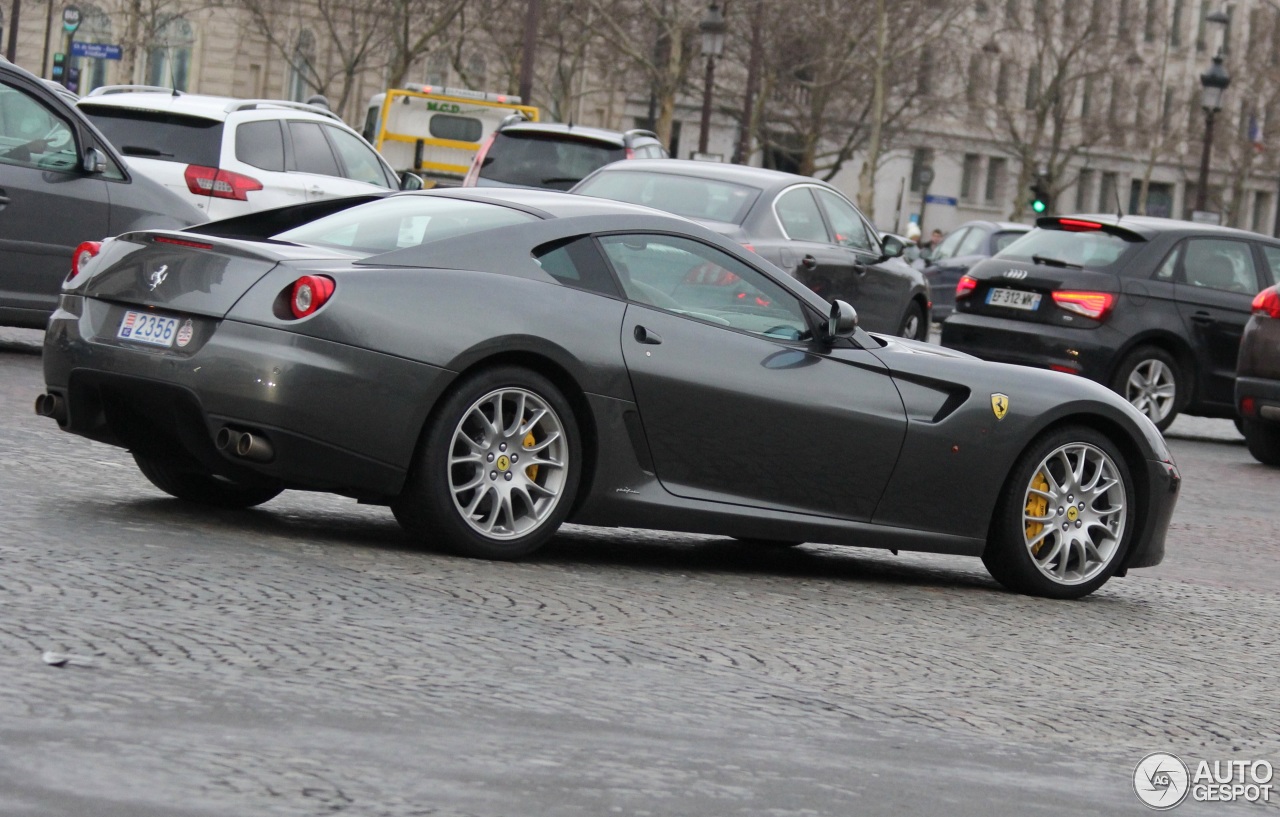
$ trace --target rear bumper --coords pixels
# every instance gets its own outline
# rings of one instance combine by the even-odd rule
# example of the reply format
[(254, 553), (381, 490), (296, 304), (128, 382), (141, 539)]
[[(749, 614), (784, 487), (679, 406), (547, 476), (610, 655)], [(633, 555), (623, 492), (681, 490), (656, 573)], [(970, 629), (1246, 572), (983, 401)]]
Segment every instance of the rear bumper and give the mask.
[(1147, 510), (1140, 529), (1135, 532), (1134, 543), (1122, 564), (1123, 569), (1149, 567), (1159, 564), (1164, 558), (1167, 532), (1181, 486), (1181, 476), (1176, 466), (1173, 462), (1147, 461), (1145, 478), (1147, 498)]
[(1104, 325), (1089, 330), (954, 312), (942, 324), (941, 344), (986, 360), (1052, 369), (1080, 375), (1105, 385), (1109, 381), (1116, 351), (1123, 345), (1124, 336)]
[[(122, 308), (98, 300), (68, 298), (50, 320), (43, 351), (47, 390), (62, 397), (67, 407), (63, 429), (106, 443), (199, 465), (235, 480), (254, 475), (278, 480), (290, 487), (323, 490), (370, 498), (398, 494), (431, 403), (453, 376), (445, 370), (278, 329), (193, 316), (195, 339), (184, 349), (149, 348), (114, 338)], [(216, 449), (214, 438), (223, 426), (257, 433), (269, 440), (275, 455), (267, 462), (253, 462)]]
[(1238, 411), (1245, 398), (1251, 398), (1254, 404), (1254, 413), (1250, 414), (1248, 419), (1260, 419), (1280, 423), (1280, 380), (1250, 377), (1237, 377), (1235, 384), (1235, 404)]

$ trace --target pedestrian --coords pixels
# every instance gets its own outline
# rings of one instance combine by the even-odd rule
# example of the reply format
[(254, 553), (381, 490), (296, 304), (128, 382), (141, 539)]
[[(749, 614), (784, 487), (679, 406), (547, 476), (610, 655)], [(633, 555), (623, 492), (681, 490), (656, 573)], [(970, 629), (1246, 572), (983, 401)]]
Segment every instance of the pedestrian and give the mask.
[(907, 241), (902, 257), (905, 261), (913, 266), (919, 266), (921, 255), (919, 243), (921, 236), (921, 229), (916, 223), (912, 222), (907, 225), (906, 233), (905, 237)]
[(920, 258), (927, 262), (931, 260), (934, 253), (941, 244), (945, 234), (939, 229), (934, 228), (931, 233), (929, 241), (920, 242)]

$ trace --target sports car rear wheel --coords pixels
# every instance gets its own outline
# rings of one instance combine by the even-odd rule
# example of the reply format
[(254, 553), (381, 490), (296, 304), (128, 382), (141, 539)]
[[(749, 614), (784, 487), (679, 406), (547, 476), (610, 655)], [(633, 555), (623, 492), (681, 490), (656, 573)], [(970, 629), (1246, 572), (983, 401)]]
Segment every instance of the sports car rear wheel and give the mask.
[(427, 541), (438, 541), (461, 555), (494, 559), (513, 559), (530, 554), (549, 541), (571, 508), (581, 469), (578, 431), (571, 408), (561, 393), (547, 378), (523, 368), (503, 367), (484, 371), (461, 382), (444, 400), (428, 429), (421, 455), (400, 498), (393, 505), (393, 512), (406, 530)]
[(133, 457), (140, 471), (154, 486), (176, 498), (197, 503), (227, 508), (247, 508), (267, 502), (282, 492), (282, 487), (269, 483), (250, 485), (234, 482), (193, 467), (185, 468), (157, 458), (134, 452)]
[(1133, 485), (1127, 463), (1106, 436), (1085, 427), (1066, 427), (1039, 439), (1024, 452), (1012, 471), (992, 524), (992, 537), (983, 555), (984, 564), (999, 582), (1014, 591), (1055, 598), (1078, 598), (1093, 592), (1113, 574), (1121, 562), (1131, 536)]

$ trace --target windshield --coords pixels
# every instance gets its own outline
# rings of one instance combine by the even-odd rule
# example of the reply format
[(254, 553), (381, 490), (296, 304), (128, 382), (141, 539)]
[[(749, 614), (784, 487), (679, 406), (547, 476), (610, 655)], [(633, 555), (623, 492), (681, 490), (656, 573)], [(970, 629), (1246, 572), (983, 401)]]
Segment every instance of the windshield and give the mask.
[(1050, 263), (1057, 262), (1089, 269), (1102, 269), (1110, 266), (1119, 260), (1138, 243), (1100, 230), (1084, 231), (1072, 231), (1036, 228), (1008, 245), (997, 257), (1036, 262), (1035, 258), (1048, 259)]
[(485, 156), (479, 176), (483, 179), (504, 184), (561, 190), (567, 190), (596, 169), (626, 156), (625, 149), (619, 146), (588, 142), (553, 134), (518, 134), (498, 133)]
[(689, 218), (709, 220), (740, 225), (760, 193), (759, 189), (738, 184), (680, 175), (650, 172), (632, 172), (611, 169), (595, 176), (576, 189), (577, 193), (647, 206)]
[(426, 195), (400, 195), (353, 207), (273, 236), (273, 240), (348, 250), (365, 255), (376, 254), (503, 226), (535, 221), (537, 217), (525, 212), (493, 204)]

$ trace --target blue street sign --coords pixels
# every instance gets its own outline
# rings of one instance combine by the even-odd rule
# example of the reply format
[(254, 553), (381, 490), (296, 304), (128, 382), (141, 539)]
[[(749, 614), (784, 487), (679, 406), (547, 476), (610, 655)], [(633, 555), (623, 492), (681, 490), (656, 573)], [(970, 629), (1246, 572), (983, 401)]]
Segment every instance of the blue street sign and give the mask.
[(925, 203), (932, 204), (938, 204), (952, 206), (958, 206), (958, 199), (954, 197), (935, 195), (930, 194), (925, 196)]
[(86, 43), (88, 42), (73, 41), (71, 45), (71, 56), (76, 57), (116, 60), (120, 60), (122, 55), (120, 46), (116, 44)]

